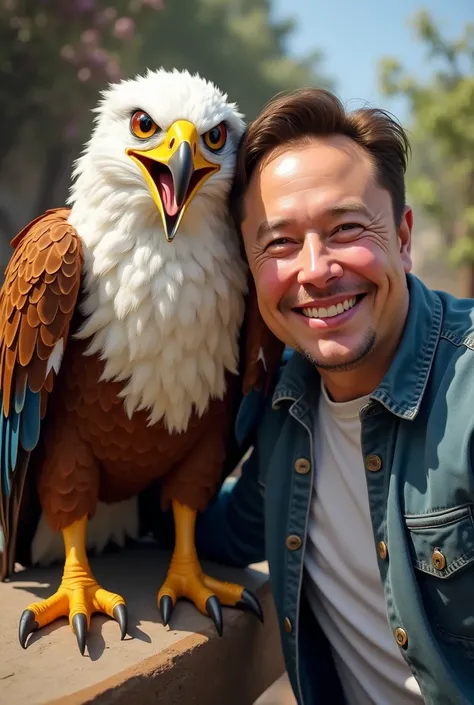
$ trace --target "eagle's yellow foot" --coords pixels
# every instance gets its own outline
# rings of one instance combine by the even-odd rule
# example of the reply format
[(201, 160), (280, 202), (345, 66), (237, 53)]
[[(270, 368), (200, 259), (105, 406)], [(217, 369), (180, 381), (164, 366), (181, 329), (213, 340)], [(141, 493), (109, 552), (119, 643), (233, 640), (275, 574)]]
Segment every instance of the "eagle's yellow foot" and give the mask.
[(91, 616), (95, 612), (102, 612), (115, 619), (119, 623), (122, 640), (127, 632), (127, 611), (124, 599), (120, 595), (112, 593), (104, 589), (97, 583), (92, 575), (85, 552), (85, 531), (87, 519), (83, 518), (63, 531), (66, 553), (66, 558), (62, 580), (58, 591), (44, 601), (29, 604), (22, 614), (19, 626), (19, 640), (22, 647), (26, 649), (26, 642), (29, 634), (61, 617), (68, 617), (72, 629), (76, 636), (80, 652), (84, 654), (87, 634)]
[(239, 585), (220, 581), (204, 574), (197, 557), (194, 542), (194, 528), (196, 516), (196, 512), (173, 500), (173, 508), (176, 531), (176, 545), (166, 579), (158, 594), (158, 602), (164, 625), (168, 624), (173, 609), (178, 599), (184, 597), (192, 601), (201, 613), (208, 615), (213, 619), (218, 633), (222, 636), (223, 626), (221, 605), (243, 608), (253, 612), (263, 623), (263, 614), (259, 601), (251, 591)]

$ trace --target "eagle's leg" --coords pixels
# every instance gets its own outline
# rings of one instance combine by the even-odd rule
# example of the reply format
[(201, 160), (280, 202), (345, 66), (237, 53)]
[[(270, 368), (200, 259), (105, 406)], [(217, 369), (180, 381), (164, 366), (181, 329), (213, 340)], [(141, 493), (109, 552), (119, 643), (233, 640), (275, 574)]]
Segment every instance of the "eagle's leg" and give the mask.
[(172, 503), (176, 535), (174, 551), (166, 579), (158, 594), (158, 602), (164, 624), (168, 623), (173, 608), (178, 598), (185, 597), (192, 601), (201, 613), (212, 617), (219, 635), (222, 635), (223, 625), (221, 605), (244, 608), (252, 612), (263, 622), (263, 613), (257, 598), (252, 592), (240, 585), (220, 581), (204, 574), (199, 563), (195, 546), (195, 526), (197, 511), (173, 499)]
[(117, 620), (121, 629), (121, 639), (125, 636), (127, 628), (127, 611), (124, 599), (119, 595), (106, 591), (97, 583), (92, 574), (86, 553), (86, 539), (87, 517), (85, 516), (62, 530), (65, 549), (65, 563), (61, 583), (56, 593), (43, 601), (29, 604), (21, 616), (19, 627), (19, 639), (22, 647), (26, 649), (26, 642), (29, 634), (61, 617), (68, 617), (72, 629), (76, 636), (80, 651), (84, 655), (87, 633), (92, 613), (102, 612)]

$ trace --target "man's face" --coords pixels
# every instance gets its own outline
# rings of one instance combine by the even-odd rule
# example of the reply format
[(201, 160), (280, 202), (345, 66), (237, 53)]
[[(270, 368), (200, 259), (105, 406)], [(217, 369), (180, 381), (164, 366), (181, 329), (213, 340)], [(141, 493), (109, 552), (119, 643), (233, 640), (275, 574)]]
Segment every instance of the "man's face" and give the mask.
[(407, 208), (400, 227), (395, 225), (390, 194), (377, 183), (374, 164), (364, 149), (345, 136), (338, 135), (290, 146), (266, 158), (254, 173), (244, 200), (243, 238), (251, 270), (254, 277), (262, 316), (273, 333), (288, 345), (300, 351), (322, 369), (345, 370), (362, 363), (370, 356), (371, 365), (377, 350), (381, 357), (392, 354), (405, 320), (408, 304), (408, 294), (405, 275), (411, 268), (411, 238), (412, 212)]

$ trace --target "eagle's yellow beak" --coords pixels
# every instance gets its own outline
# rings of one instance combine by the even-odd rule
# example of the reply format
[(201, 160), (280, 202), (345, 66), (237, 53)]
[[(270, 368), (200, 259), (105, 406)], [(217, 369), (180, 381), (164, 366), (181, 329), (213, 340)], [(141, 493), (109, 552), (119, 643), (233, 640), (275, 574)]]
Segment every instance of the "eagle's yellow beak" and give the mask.
[(168, 242), (172, 241), (177, 231), (185, 211), (194, 196), (211, 174), (219, 170), (219, 165), (206, 160), (201, 152), (199, 144), (199, 135), (194, 125), (187, 120), (178, 120), (171, 125), (163, 142), (156, 148), (142, 151), (130, 148), (125, 151), (139, 166), (150, 189), (151, 193), (160, 213)]

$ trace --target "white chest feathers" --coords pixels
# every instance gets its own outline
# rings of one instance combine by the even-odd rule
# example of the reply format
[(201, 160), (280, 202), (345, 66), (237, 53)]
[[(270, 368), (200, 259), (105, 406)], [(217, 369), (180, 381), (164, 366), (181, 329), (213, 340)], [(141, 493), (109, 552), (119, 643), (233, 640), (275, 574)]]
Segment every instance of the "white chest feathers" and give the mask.
[(153, 230), (130, 234), (127, 230), (102, 233), (83, 222), (75, 224), (84, 243), (85, 255), (85, 298), (81, 309), (88, 318), (77, 336), (83, 339), (92, 338), (87, 354), (98, 353), (105, 364), (103, 379), (124, 381), (122, 395), (127, 413), (131, 416), (135, 410), (147, 410), (150, 425), (162, 420), (170, 431), (185, 431), (192, 411), (203, 414), (211, 397), (222, 398), (225, 392), (225, 370), (236, 373), (238, 361), (238, 336), (243, 317), (247, 268), (240, 255), (236, 236), (225, 223), (199, 233), (179, 232), (172, 243), (167, 243), (163, 234)]

